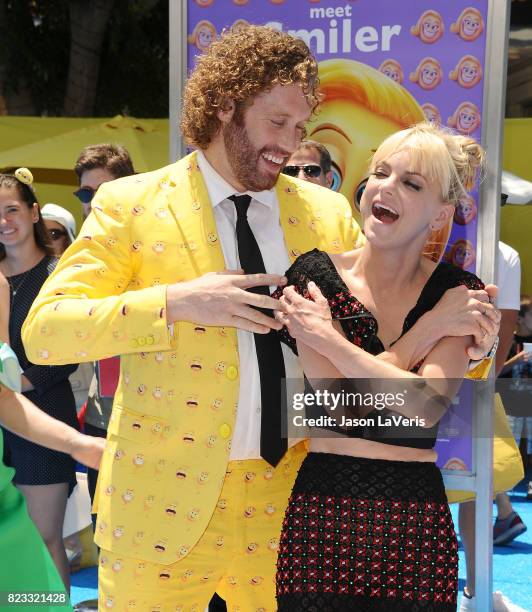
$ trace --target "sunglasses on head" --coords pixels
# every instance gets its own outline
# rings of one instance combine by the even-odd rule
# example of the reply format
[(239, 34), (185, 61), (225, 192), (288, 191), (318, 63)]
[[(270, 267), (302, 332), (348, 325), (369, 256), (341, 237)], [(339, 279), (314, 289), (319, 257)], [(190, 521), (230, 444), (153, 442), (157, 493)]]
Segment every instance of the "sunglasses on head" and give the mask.
[(84, 187), (79, 189), (73, 193), (80, 201), (83, 204), (89, 204), (92, 200), (96, 191), (89, 187)]
[(304, 165), (288, 165), (283, 168), (282, 173), (292, 177), (297, 177), (300, 171), (302, 169), (306, 177), (312, 178), (316, 178), (320, 176), (322, 169), (319, 165), (315, 164), (306, 164)]
[(54, 229), (50, 229), (49, 232), (50, 236), (53, 241), (56, 241), (65, 236), (67, 236), (67, 232), (64, 230)]

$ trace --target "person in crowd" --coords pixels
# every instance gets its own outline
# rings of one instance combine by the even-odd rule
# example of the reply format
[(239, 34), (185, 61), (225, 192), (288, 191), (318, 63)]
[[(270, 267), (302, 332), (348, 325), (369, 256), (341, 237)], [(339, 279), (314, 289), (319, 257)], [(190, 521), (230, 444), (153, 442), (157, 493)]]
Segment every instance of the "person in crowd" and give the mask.
[[(21, 388), (25, 396), (43, 411), (73, 428), (78, 429), (75, 401), (68, 378), (78, 365), (47, 366), (37, 365), (28, 358), (21, 341), (21, 329), (31, 306), (40, 289), (57, 264), (35, 194), (31, 186), (32, 176), (28, 169), (18, 169), (14, 175), (0, 174), (0, 272), (6, 277), (10, 287), (9, 330), (11, 345), (22, 367)], [(25, 498), (29, 512), (49, 550), (67, 589), (69, 584), (68, 565), (62, 538), (62, 528), (68, 495), (76, 484), (75, 461), (68, 455), (30, 442), (5, 430), (4, 462), (16, 469), (13, 481)], [(49, 331), (43, 327), (40, 332), (48, 338)]]
[[(80, 153), (76, 161), (74, 168), (80, 186), (75, 193), (82, 205), (85, 220), (90, 213), (92, 200), (101, 185), (107, 182), (135, 174), (133, 163), (128, 151), (121, 145), (105, 143), (86, 146)], [(95, 370), (90, 383), (84, 419), (84, 431), (89, 435), (105, 438), (112, 409), (113, 397), (101, 392), (99, 364), (95, 363)], [(92, 503), (94, 500), (98, 471), (90, 468), (87, 473), (89, 493)], [(107, 367), (104, 362), (103, 367)]]
[(316, 141), (308, 140), (303, 140), (296, 151), (291, 155), (282, 171), (284, 174), (314, 183), (326, 187), (331, 187), (333, 179), (331, 168), (331, 157), (325, 145)]
[(76, 224), (74, 216), (66, 209), (54, 203), (46, 203), (41, 210), (41, 215), (50, 235), (55, 255), (59, 258), (75, 239), (76, 235)]
[(99, 187), (104, 183), (135, 174), (132, 160), (126, 148), (118, 144), (100, 143), (85, 147), (80, 153), (75, 163), (74, 169), (79, 182), (79, 187), (74, 193), (82, 205), (84, 218), (88, 217), (91, 211), (91, 203)]
[[(285, 341), (298, 351), (306, 377), (312, 382), (327, 379), (378, 379), (373, 389), (384, 388), (385, 379), (399, 379), (401, 390), (412, 378), (425, 381), (437, 396), (423, 404), (423, 392), (415, 393), (412, 384), (405, 407), (356, 413), (368, 421), (356, 427), (330, 427), (337, 435), (332, 437), (322, 430), (310, 440), (310, 451), (299, 471), (286, 512), (280, 543), (277, 576), (278, 610), (340, 609), (410, 610), (414, 607), (449, 612), (456, 610), (458, 579), (458, 546), (434, 447), (438, 422), (467, 371), (467, 337), (446, 336), (426, 347), (421, 357), (392, 364), (377, 357), (397, 344), (408, 329), (431, 311), (449, 288), (482, 290), (483, 284), (477, 277), (451, 265), (433, 261), (424, 254), (431, 231), (450, 226), (458, 199), (472, 189), (484, 153), (474, 140), (439, 129), (432, 124), (421, 124), (388, 137), (378, 148), (371, 162), (369, 179), (361, 199), (361, 212), (366, 243), (360, 249), (333, 255), (316, 249), (299, 257), (286, 273), (288, 288), (278, 290), (283, 311), (275, 313), (277, 320), (287, 326)], [(400, 415), (407, 418), (395, 425), (380, 423), (381, 416)]]
[[(14, 472), (13, 468), (8, 468), (2, 461), (3, 436), (0, 430), (0, 591), (16, 593), (54, 592), (57, 599), (48, 606), (41, 602), (38, 608), (50, 611), (58, 609), (63, 597), (67, 602), (68, 594), (45, 545), (34, 524), (28, 516), (24, 497), (11, 482)], [(14, 392), (20, 389), (21, 384), (20, 369), (17, 358), (8, 345), (9, 339), (8, 329), (10, 304), (10, 285), (0, 272), (0, 422), (2, 426), (34, 443), (65, 453), (71, 454), (74, 459), (92, 467), (98, 466), (105, 443), (83, 435), (74, 429), (41, 411), (24, 396)]]
[[(522, 437), (526, 437), (526, 455), (525, 467), (529, 468), (532, 457), (532, 416), (530, 412), (530, 401), (532, 389), (532, 384), (530, 380), (532, 376), (532, 303), (530, 295), (521, 295), (520, 306), (513, 341), (500, 375), (506, 379), (505, 395), (509, 400), (509, 407), (512, 412), (515, 408), (516, 415), (509, 417), (513, 433), (517, 444), (519, 445)], [(527, 490), (527, 500), (532, 501), (532, 481), (528, 481)]]
[[(303, 442), (289, 446), (281, 434), (281, 378), (301, 376), (298, 359), (278, 340), (279, 322), (256, 308), (275, 310), (280, 305), (268, 292), (283, 282), (282, 273), (297, 255), (315, 247), (341, 254), (359, 242), (360, 230), (352, 221), (349, 204), (342, 195), (279, 173), (302, 139), (305, 124), (318, 103), (317, 65), (304, 41), (267, 27), (251, 26), (244, 30), (225, 33), (199, 58), (185, 89), (181, 129), (189, 145), (198, 149), (172, 166), (103, 185), (92, 203), (92, 214), (34, 305), (22, 332), (30, 355), (41, 361), (44, 350), (50, 362), (65, 363), (81, 350), (70, 339), (83, 334), (83, 360), (121, 354), (121, 374), (108, 432), (109, 450), (102, 461), (97, 494), (98, 523), (96, 540), (101, 548), (99, 583), (100, 606), (149, 608), (167, 606), (203, 609), (217, 590), (233, 609), (275, 608), (274, 576), (279, 532), (290, 490), (306, 450)], [(468, 355), (485, 355), (498, 326), (486, 317), (478, 318), (479, 308), (495, 315), (485, 291), (461, 296), (451, 294), (430, 334), (413, 327), (398, 344), (415, 358), (419, 345), (443, 333), (476, 334)], [(62, 333), (53, 345), (38, 332), (44, 326)]]

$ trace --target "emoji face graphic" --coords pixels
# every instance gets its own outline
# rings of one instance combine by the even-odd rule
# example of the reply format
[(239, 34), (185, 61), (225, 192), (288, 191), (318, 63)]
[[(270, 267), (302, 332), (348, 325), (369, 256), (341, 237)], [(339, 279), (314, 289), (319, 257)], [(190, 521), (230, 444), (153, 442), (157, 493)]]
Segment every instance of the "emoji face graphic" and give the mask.
[(118, 526), (114, 528), (112, 533), (114, 538), (116, 539), (120, 539), (124, 534), (124, 530), (123, 526)]
[(226, 368), (226, 363), (222, 361), (221, 361), (217, 363), (215, 369), (218, 374), (222, 374), (225, 372)]
[(133, 501), (134, 497), (134, 493), (132, 489), (127, 489), (123, 492), (122, 496), (122, 500), (126, 503)]
[(415, 25), (411, 27), (410, 31), (412, 35), (417, 36), (423, 43), (430, 44), (437, 42), (443, 35), (444, 31), (444, 24), (441, 16), (437, 11), (431, 10), (426, 10), (420, 17)]
[(167, 542), (164, 540), (158, 540), (154, 545), (154, 546), (155, 551), (162, 553), (166, 551), (167, 546)]
[(468, 135), (475, 131), (481, 124), (481, 118), (479, 110), (477, 106), (470, 102), (462, 102), (457, 108), (452, 116), (447, 121), (448, 126), (454, 128), (459, 132), (463, 134)]
[(212, 434), (208, 436), (206, 440), (206, 445), (208, 448), (212, 448), (216, 445), (217, 437), (213, 434)]
[(226, 509), (228, 505), (228, 503), (226, 499), (219, 499), (217, 503), (217, 508), (222, 511)]
[(452, 246), (446, 258), (449, 262), (458, 267), (465, 269), (469, 267), (474, 263), (476, 254), (473, 246), (471, 242), (467, 240), (462, 239), (455, 242)]
[(222, 548), (224, 545), (224, 537), (222, 536), (218, 536), (215, 541), (215, 547), (218, 548)]
[(165, 248), (165, 244), (161, 241), (157, 241), (157, 242), (153, 244), (152, 249), (155, 253), (160, 254), (164, 252)]
[(208, 243), (212, 244), (216, 244), (218, 240), (218, 239), (217, 235), (213, 232), (209, 232), (207, 236)]
[(210, 6), (213, 2), (213, 0), (195, 0), (196, 4), (201, 7), (206, 7)]
[(470, 42), (474, 41), (480, 36), (484, 29), (484, 22), (481, 14), (475, 7), (466, 7), (461, 13), (455, 22), (451, 23), (451, 32), (456, 34), (465, 41)]
[(166, 506), (165, 510), (165, 514), (170, 517), (175, 517), (176, 515), (176, 509), (177, 505), (175, 504), (170, 504)]
[(404, 78), (403, 71), (401, 65), (395, 60), (391, 59), (387, 59), (381, 63), (378, 69), (381, 72), (389, 78), (396, 82), (400, 84), (403, 82)]
[(238, 32), (243, 30), (250, 26), (250, 23), (244, 19), (237, 19), (233, 24), (230, 29), (234, 32)]
[(267, 516), (273, 516), (273, 514), (275, 514), (276, 509), (274, 505), (270, 503), (268, 503), (265, 507), (264, 511)]
[(146, 391), (146, 387), (144, 384), (140, 384), (137, 388), (137, 393), (140, 395), (144, 395)]
[(246, 551), (248, 554), (252, 554), (257, 550), (258, 546), (259, 545), (255, 542), (250, 542), (252, 543), (249, 543), (246, 549)]
[(474, 198), (469, 195), (463, 195), (460, 199), (456, 207), (454, 215), (454, 222), (460, 225), (465, 225), (471, 222), (475, 218), (477, 213), (477, 209)]
[(181, 546), (178, 550), (178, 555), (181, 557), (183, 557), (187, 555), (189, 551), (189, 548), (186, 546)]
[(202, 370), (202, 366), (201, 361), (200, 359), (193, 359), (190, 364), (190, 368), (192, 372), (199, 372)]
[(252, 586), (259, 586), (263, 581), (263, 577), (259, 576), (254, 576), (249, 581)]
[(155, 502), (155, 497), (156, 496), (150, 495), (146, 497), (144, 501), (144, 505), (146, 509), (150, 509), (153, 505)]
[(124, 455), (125, 454), (123, 450), (121, 449), (117, 449), (115, 452), (114, 457), (117, 461), (121, 459)]
[(131, 246), (131, 250), (134, 252), (138, 252), (141, 250), (142, 246), (142, 242), (138, 240), (137, 240), (133, 242)]
[[(367, 178), (369, 164), (372, 154), (386, 137), (425, 119), (420, 106), (409, 92), (398, 83), (374, 68), (353, 60), (335, 59), (319, 62), (320, 89), (324, 95), (319, 114), (307, 125), (308, 137), (325, 145), (332, 156), (332, 189), (341, 192), (350, 202), (354, 218), (360, 223), (360, 216), (355, 207), (357, 189), (362, 180)], [(290, 255), (296, 258), (300, 253), (294, 251)], [(384, 99), (391, 101), (385, 106)]]
[(206, 20), (201, 20), (196, 25), (191, 35), (188, 36), (188, 43), (196, 46), (198, 50), (203, 51), (209, 47), (216, 37), (216, 30), (213, 24)]
[(165, 568), (161, 570), (160, 571), (158, 576), (160, 580), (166, 581), (170, 579), (171, 577), (171, 573), (169, 569)]
[(467, 88), (471, 88), (478, 84), (482, 77), (482, 70), (480, 62), (474, 56), (466, 55), (461, 58), (454, 70), (449, 73), (449, 78), (456, 81), (462, 87)]
[(273, 551), (277, 550), (278, 546), (278, 539), (274, 538), (271, 538), (268, 542), (268, 544), (267, 545), (269, 550)]
[(181, 579), (184, 581), (186, 581), (190, 579), (194, 573), (192, 569), (188, 569), (182, 574)]
[(409, 77), (411, 81), (418, 84), (422, 89), (430, 91), (437, 87), (442, 82), (442, 69), (439, 61), (431, 57), (426, 57), (420, 61), (416, 69)]
[(251, 482), (255, 479), (256, 475), (256, 473), (252, 472), (246, 472), (244, 479), (245, 483), (249, 483)]
[(428, 103), (422, 104), (422, 108), (426, 118), (426, 120), (437, 125), (441, 124), (441, 115), (438, 109), (435, 105)]
[(187, 432), (183, 435), (182, 439), (184, 443), (189, 444), (194, 444), (195, 440), (195, 436), (193, 432)]
[(144, 457), (143, 455), (139, 453), (138, 455), (137, 453), (133, 459), (133, 463), (134, 465), (139, 467), (144, 465), (145, 461)]
[(215, 411), (217, 411), (221, 409), (223, 403), (222, 400), (217, 398), (218, 399), (214, 399), (211, 404), (211, 408)]
[(273, 467), (269, 467), (265, 469), (263, 476), (265, 480), (270, 480), (272, 479), (274, 474), (274, 470)]
[(443, 469), (458, 470), (465, 470), (468, 468), (467, 467), (463, 460), (459, 458), (455, 457), (449, 459), (443, 467)]
[(179, 480), (185, 480), (187, 477), (187, 470), (184, 468), (179, 468), (176, 472), (176, 478)]
[(199, 517), (200, 516), (200, 512), (199, 508), (194, 508), (190, 510), (187, 515), (188, 520), (192, 521), (196, 521)]
[(208, 481), (209, 477), (209, 473), (205, 471), (202, 471), (198, 476), (197, 480), (198, 484), (202, 485), (206, 483)]
[(245, 518), (252, 518), (254, 515), (256, 511), (256, 508), (252, 506), (248, 506), (244, 511), (244, 513), (243, 513)]
[(112, 566), (112, 570), (115, 572), (119, 572), (123, 567), (123, 563), (121, 559), (116, 559), (118, 560), (115, 560)]
[(110, 485), (106, 487), (105, 492), (106, 495), (110, 496), (114, 493), (116, 489), (114, 485)]

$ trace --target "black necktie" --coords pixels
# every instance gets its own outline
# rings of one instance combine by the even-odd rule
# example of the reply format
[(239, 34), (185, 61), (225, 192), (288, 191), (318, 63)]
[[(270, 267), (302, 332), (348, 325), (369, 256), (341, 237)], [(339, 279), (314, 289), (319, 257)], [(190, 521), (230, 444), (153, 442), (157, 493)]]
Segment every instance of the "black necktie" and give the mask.
[[(284, 361), (278, 333), (272, 329), (268, 334), (254, 334), (261, 384), (261, 424), (260, 447), (261, 456), (274, 467), (287, 450), (287, 441), (281, 437), (281, 417), (282, 381), (285, 377)], [(237, 214), (236, 232), (240, 264), (246, 274), (265, 273), (266, 271), (260, 250), (248, 221), (247, 213), (251, 200), (251, 195), (234, 195), (229, 198), (234, 202)], [(264, 295), (269, 295), (268, 287), (262, 286), (251, 288), (247, 291)], [(271, 310), (260, 310), (266, 314), (272, 316)]]

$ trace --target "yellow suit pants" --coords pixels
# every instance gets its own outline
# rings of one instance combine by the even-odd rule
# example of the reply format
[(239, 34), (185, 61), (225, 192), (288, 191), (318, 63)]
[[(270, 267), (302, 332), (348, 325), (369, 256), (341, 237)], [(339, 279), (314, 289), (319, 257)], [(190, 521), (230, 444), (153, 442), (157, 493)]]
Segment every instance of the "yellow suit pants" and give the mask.
[(270, 612), (275, 610), (275, 577), (278, 543), (287, 502), (296, 476), (306, 452), (305, 443), (300, 443), (290, 449), (275, 469), (261, 460), (230, 461), (218, 503), (206, 530), (196, 545), (185, 558), (171, 565), (160, 565), (102, 550), (100, 556), (99, 583), (99, 610), (108, 610), (155, 612), (203, 612), (216, 590), (226, 601), (229, 612)]

